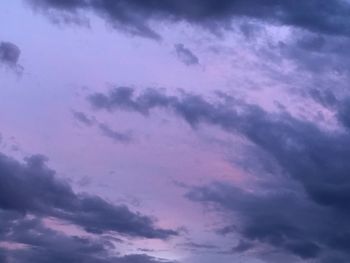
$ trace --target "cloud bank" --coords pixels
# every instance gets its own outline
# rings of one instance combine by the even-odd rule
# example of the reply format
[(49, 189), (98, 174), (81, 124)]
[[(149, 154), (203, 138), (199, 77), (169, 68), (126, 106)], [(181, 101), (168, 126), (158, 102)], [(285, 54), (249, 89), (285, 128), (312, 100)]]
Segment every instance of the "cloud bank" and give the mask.
[(313, 32), (334, 35), (350, 36), (350, 31), (349, 26), (350, 4), (346, 1), (338, 0), (332, 1), (322, 0), (300, 1), (287, 0), (285, 1), (271, 0), (262, 2), (257, 0), (205, 0), (201, 1), (197, 0), (124, 0), (120, 1), (108, 0), (67, 0), (63, 1), (49, 0), (26, 0), (34, 7), (42, 10), (48, 13), (56, 12), (73, 14), (77, 16), (83, 12), (89, 11), (99, 15), (116, 28), (122, 28), (134, 34), (155, 39), (160, 39), (161, 37), (150, 25), (152, 21), (157, 21), (161, 20), (171, 22), (184, 21), (209, 28), (229, 28), (231, 20), (235, 18), (247, 18), (254, 19), (270, 23), (274, 23), (301, 28)]
[(50, 217), (66, 221), (74, 225), (79, 226), (88, 232), (100, 234), (107, 232), (114, 232), (132, 237), (165, 239), (178, 234), (173, 230), (161, 229), (154, 226), (153, 220), (149, 217), (130, 211), (129, 208), (123, 205), (114, 205), (96, 196), (74, 193), (71, 187), (66, 183), (60, 180), (55, 177), (55, 172), (47, 167), (43, 156), (34, 156), (27, 158), (26, 163), (20, 163), (13, 159), (1, 153), (0, 160), (0, 209), (7, 211), (16, 212), (24, 215), (31, 214), (41, 217)]
[[(112, 113), (119, 110), (125, 110), (148, 116), (154, 109), (164, 109), (170, 111), (194, 127), (198, 128), (203, 125), (217, 126), (229, 133), (242, 135), (271, 158), (280, 168), (272, 177), (274, 181), (254, 186), (254, 191), (248, 191), (235, 186), (217, 182), (207, 186), (193, 188), (187, 195), (189, 199), (197, 202), (214, 204), (218, 209), (226, 211), (228, 218), (238, 216), (240, 220), (239, 225), (220, 232), (224, 235), (233, 231), (240, 234), (244, 241), (255, 246), (245, 246), (247, 250), (264, 244), (289, 254), (304, 259), (318, 259), (324, 262), (332, 262), (337, 259), (344, 263), (350, 259), (348, 243), (350, 235), (350, 229), (347, 223), (349, 218), (350, 182), (348, 175), (350, 167), (347, 159), (350, 153), (350, 135), (346, 130), (328, 131), (321, 128), (315, 123), (294, 117), (286, 112), (270, 113), (258, 106), (245, 103), (228, 96), (222, 95), (222, 99), (216, 102), (209, 101), (200, 96), (189, 94), (178, 96), (169, 96), (157, 90), (151, 89), (138, 93), (132, 88), (121, 87), (113, 89), (108, 94), (98, 93), (92, 94), (88, 99), (96, 110), (105, 110)], [(342, 116), (347, 114), (341, 114), (348, 105), (345, 100), (333, 100), (333, 110), (336, 116), (340, 116), (338, 123), (347, 129), (347, 122)]]

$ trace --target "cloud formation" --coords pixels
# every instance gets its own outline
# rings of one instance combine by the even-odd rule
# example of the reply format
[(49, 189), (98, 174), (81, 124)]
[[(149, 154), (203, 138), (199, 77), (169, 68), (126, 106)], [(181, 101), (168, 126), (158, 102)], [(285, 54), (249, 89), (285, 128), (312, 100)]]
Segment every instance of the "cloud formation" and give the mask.
[[(170, 42), (159, 46), (164, 52), (142, 42), (130, 46), (124, 37), (117, 48), (105, 32), (95, 32), (99, 41), (82, 41), (85, 35), (76, 36), (72, 31), (53, 31), (46, 52), (51, 59), (35, 59), (37, 45), (23, 34), (10, 30), (6, 34), (14, 34), (35, 62), (33, 73), (20, 84), (5, 76), (2, 95), (6, 100), (3, 109), (6, 133), (10, 133), (2, 145), (9, 152), (12, 144), (47, 149), (48, 138), (55, 138), (54, 156), (60, 156), (60, 170), (68, 172), (71, 167), (93, 158), (96, 162), (83, 163), (84, 178), (92, 178), (94, 171), (110, 171), (109, 176), (127, 173), (114, 182), (131, 194), (125, 198), (136, 205), (154, 206), (154, 213), (168, 216), (191, 208), (169, 186), (168, 179), (174, 176), (185, 181), (177, 184), (187, 191), (185, 198), (199, 206), (204, 206), (224, 219), (222, 224), (207, 232), (215, 224), (212, 217), (203, 218), (203, 222), (193, 222), (200, 216), (194, 211), (183, 221), (196, 228), (184, 227), (185, 237), (173, 243), (167, 240), (180, 234), (177, 230), (161, 228), (153, 217), (136, 212), (122, 204), (115, 204), (98, 196), (75, 192), (70, 184), (60, 179), (48, 165), (44, 156), (32, 156), (22, 162), (0, 153), (0, 262), (13, 262), (162, 263), (167, 261), (149, 256), (161, 253), (185, 251), (189, 256), (186, 262), (199, 262), (198, 255), (204, 253), (209, 256), (202, 261), (230, 262), (243, 255), (243, 262), (255, 257), (267, 262), (346, 263), (350, 261), (350, 186), (348, 157), (350, 153), (350, 99), (345, 95), (348, 91), (350, 60), (350, 4), (349, 0), (69, 0), (23, 0), (29, 7), (46, 16), (53, 22), (89, 26), (89, 17), (98, 17), (112, 28), (134, 35), (159, 40), (171, 33)], [(87, 97), (94, 110), (110, 114), (123, 111), (148, 117), (140, 124), (136, 118), (125, 121), (148, 134), (155, 132), (163, 138), (149, 136), (144, 148), (134, 143), (134, 132), (119, 130), (117, 123), (104, 122), (85, 112), (72, 111), (73, 119), (82, 126), (98, 131), (85, 136), (69, 135), (70, 123), (63, 115), (58, 128), (46, 112), (61, 112), (72, 103), (71, 87), (83, 80), (91, 84), (109, 76), (125, 84), (132, 79), (140, 83), (150, 83), (150, 72), (160, 72), (152, 82), (171, 87), (187, 86), (185, 82), (199, 84), (205, 93), (211, 87), (224, 87), (247, 101), (218, 92), (218, 97), (206, 97), (183, 91), (175, 96), (156, 89), (137, 90), (129, 87), (116, 87), (107, 92), (96, 92)], [(143, 123), (150, 120), (154, 111), (171, 114), (197, 131), (208, 126), (200, 135), (216, 137), (209, 141), (224, 150), (203, 146), (213, 152), (198, 152), (199, 141), (178, 131), (183, 125), (168, 126), (167, 120), (157, 121), (157, 132)], [(151, 56), (169, 53), (169, 44), (179, 61), (188, 66), (201, 64), (207, 71), (177, 70), (179, 65), (169, 57), (158, 60), (170, 62), (169, 67), (158, 67), (156, 59), (149, 64), (150, 70), (145, 72), (137, 54), (144, 52)], [(0, 66), (20, 73), (21, 50), (12, 42), (0, 42)], [(47, 29), (44, 20), (35, 20), (20, 7), (15, 13), (23, 15), (23, 21), (35, 34)], [(216, 181), (208, 184), (208, 178), (225, 178), (232, 171), (249, 176), (240, 181)], [(89, 146), (90, 138), (98, 133), (121, 147), (105, 143), (99, 147)], [(93, 50), (125, 50), (117, 62)], [(228, 155), (225, 161), (234, 163), (232, 170), (216, 160), (216, 150)], [(75, 66), (60, 55), (72, 54), (86, 64)], [(61, 153), (80, 151), (84, 147), (84, 158), (75, 160)], [(190, 186), (186, 180), (194, 182), (192, 172), (204, 184)], [(136, 177), (141, 182), (158, 181), (153, 185), (135, 185)], [(260, 106), (275, 103), (274, 112)], [(137, 245), (140, 239), (161, 239), (143, 242), (142, 249)], [(129, 250), (150, 254), (124, 255)], [(97, 192), (102, 190), (92, 183), (87, 186)], [(4, 10), (18, 5), (3, 3)], [(158, 180), (160, 172), (168, 174), (167, 178)], [(175, 78), (167, 70), (175, 70), (179, 76)], [(215, 33), (211, 36), (201, 34), (203, 30)], [(35, 87), (23, 93), (22, 86)], [(209, 161), (196, 165), (202, 157)], [(188, 43), (192, 33), (196, 42)], [(160, 156), (162, 150), (169, 152), (167, 156)], [(2, 20), (15, 22), (8, 16)], [(181, 174), (188, 172), (191, 180)], [(33, 135), (39, 128), (44, 132)], [(129, 61), (126, 68), (121, 61)], [(258, 100), (258, 105), (247, 103)], [(122, 157), (114, 161), (111, 156)], [(239, 147), (229, 147), (237, 142)], [(123, 247), (118, 251), (118, 241)], [(187, 161), (178, 168), (180, 161)], [(36, 39), (42, 44), (45, 39)], [(61, 45), (62, 40), (70, 45)], [(20, 96), (12, 101), (11, 96)], [(97, 73), (90, 76), (87, 71)], [(59, 97), (63, 102), (54, 101)]]
[(47, 167), (43, 156), (33, 156), (27, 159), (23, 164), (1, 153), (0, 158), (0, 209), (7, 211), (12, 211), (24, 214), (31, 214), (43, 217), (50, 217), (65, 221), (81, 227), (86, 231), (92, 233), (100, 234), (108, 232), (115, 232), (122, 235), (133, 237), (166, 239), (177, 234), (174, 230), (163, 229), (155, 227), (153, 220), (149, 217), (131, 211), (124, 205), (114, 205), (104, 200), (97, 196), (82, 194), (76, 194), (68, 184), (60, 180), (55, 177), (55, 172)]
[(78, 121), (78, 122), (90, 127), (96, 126), (104, 136), (110, 139), (115, 142), (124, 143), (130, 143), (134, 140), (132, 134), (131, 136), (131, 132), (125, 132), (117, 131), (113, 129), (108, 125), (105, 123), (99, 123), (96, 119), (92, 117), (88, 117), (85, 113), (78, 111), (72, 111), (73, 118)]
[(0, 42), (0, 64), (2, 64), (14, 70), (19, 72), (23, 70), (22, 65), (21, 67), (18, 63), (20, 57), (21, 51), (18, 46), (10, 42)]
[[(132, 88), (114, 88), (107, 94), (97, 93), (88, 97), (95, 109), (110, 111), (121, 110), (133, 111), (147, 116), (155, 108), (170, 110), (193, 127), (197, 127), (204, 124), (218, 126), (229, 133), (242, 135), (267, 155), (271, 157), (280, 168), (279, 173), (273, 174), (275, 183), (267, 182), (262, 185), (256, 185), (252, 192), (218, 182), (210, 186), (194, 188), (187, 196), (192, 200), (204, 203), (211, 203), (230, 214), (238, 215), (241, 219), (239, 226), (227, 227), (228, 231), (236, 231), (248, 242), (257, 242), (269, 245), (288, 254), (297, 256), (304, 259), (334, 260), (338, 258), (339, 262), (347, 262), (350, 258), (348, 243), (350, 236), (350, 229), (348, 225), (350, 196), (350, 180), (348, 176), (350, 166), (347, 160), (350, 153), (350, 133), (341, 129), (330, 132), (321, 128), (315, 123), (294, 117), (286, 112), (270, 113), (256, 105), (251, 105), (222, 94), (222, 99), (216, 102), (209, 101), (200, 96), (185, 94), (178, 96), (169, 96), (157, 90), (146, 90), (138, 95)], [(331, 99), (335, 114), (349, 104), (332, 98)], [(347, 128), (347, 122), (340, 118), (340, 124)]]
[(78, 111), (72, 110), (72, 114), (74, 119), (78, 121), (78, 122), (88, 126), (91, 126), (95, 124), (95, 120), (94, 119), (89, 117), (84, 113), (80, 111)]
[[(0, 249), (0, 262), (12, 262), (16, 263), (35, 262), (42, 263), (46, 262), (55, 263), (63, 262), (70, 263), (80, 262), (93, 263), (134, 263), (138, 262), (153, 263), (171, 263), (167, 261), (151, 257), (145, 254), (134, 254), (122, 256), (118, 255), (115, 251), (115, 246), (109, 239), (75, 236), (66, 235), (66, 233), (55, 230), (46, 226), (40, 218), (29, 218), (17, 213), (0, 209), (0, 219), (2, 230), (0, 233), (0, 242), (5, 242), (9, 245), (3, 245)], [(12, 249), (9, 249), (11, 243)]]
[(197, 56), (194, 55), (192, 51), (187, 48), (182, 44), (176, 44), (175, 47), (175, 49), (177, 56), (181, 62), (188, 66), (195, 65), (199, 64), (199, 60)]
[(63, 1), (49, 0), (26, 0), (34, 7), (43, 10), (49, 13), (58, 12), (79, 16), (80, 12), (91, 11), (99, 15), (116, 28), (122, 28), (134, 34), (157, 39), (161, 38), (159, 34), (150, 25), (153, 20), (162, 20), (171, 22), (178, 21), (185, 21), (194, 24), (210, 28), (229, 28), (230, 22), (233, 18), (240, 18), (244, 17), (264, 21), (270, 23), (275, 23), (297, 27), (313, 32), (334, 35), (350, 36), (349, 24), (350, 5), (347, 1), (337, 0), (333, 1), (321, 0), (301, 1), (285, 0), (287, 1), (271, 0), (262, 2), (258, 0), (205, 0), (201, 1), (195, 0), (124, 0), (120, 1), (108, 0), (67, 0)]
[(133, 139), (130, 133), (124, 133), (117, 131), (113, 130), (112, 128), (107, 125), (103, 123), (101, 123), (100, 125), (99, 123), (99, 128), (104, 136), (105, 136), (111, 139), (116, 142), (129, 143), (133, 140)]

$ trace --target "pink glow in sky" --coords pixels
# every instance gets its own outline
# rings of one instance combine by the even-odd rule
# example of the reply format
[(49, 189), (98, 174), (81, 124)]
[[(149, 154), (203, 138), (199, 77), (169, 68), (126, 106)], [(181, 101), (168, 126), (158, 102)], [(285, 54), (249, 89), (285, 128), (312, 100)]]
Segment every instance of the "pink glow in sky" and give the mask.
[(318, 1), (192, 0), (13, 0), (0, 3), (0, 263), (78, 263), (155, 263), (308, 262), (312, 263), (349, 262), (350, 168), (348, 158), (350, 151), (349, 84), (350, 4), (345, 0)]

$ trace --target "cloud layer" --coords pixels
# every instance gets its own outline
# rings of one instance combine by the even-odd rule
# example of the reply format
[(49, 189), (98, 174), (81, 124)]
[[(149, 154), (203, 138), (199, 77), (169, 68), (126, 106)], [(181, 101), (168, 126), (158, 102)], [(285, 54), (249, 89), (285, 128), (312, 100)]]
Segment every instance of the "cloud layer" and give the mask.
[(0, 249), (0, 258), (1, 262), (12, 262), (16, 263), (33, 262), (43, 263), (46, 262), (54, 263), (62, 262), (73, 263), (77, 262), (98, 263), (135, 263), (139, 262), (152, 263), (170, 263), (170, 262), (148, 256), (144, 254), (133, 254), (122, 256), (111, 252), (115, 249), (115, 245), (109, 239), (73, 236), (48, 228), (40, 218), (26, 218), (16, 213), (0, 210), (2, 230), (0, 233), (0, 242), (7, 242)]
[(333, 35), (340, 35), (349, 36), (350, 32), (349, 27), (349, 22), (350, 6), (348, 2), (340, 0), (332, 1), (321, 0), (301, 1), (295, 1), (291, 0), (283, 1), (271, 0), (262, 2), (257, 0), (206, 0), (202, 1), (194, 0), (125, 0), (121, 1), (105, 0), (68, 0), (64, 1), (46, 0), (28, 0), (34, 7), (51, 12), (59, 12), (75, 14), (85, 11), (91, 11), (101, 16), (107, 21), (117, 28), (123, 28), (132, 33), (139, 35), (157, 39), (161, 38), (159, 34), (149, 24), (155, 20), (164, 20), (169, 22), (178, 21), (183, 21), (211, 28), (221, 29), (229, 26), (231, 20), (237, 17), (239, 18), (246, 17), (259, 20), (302, 28), (313, 32), (322, 33)]
[[(175, 263), (174, 259), (188, 263), (234, 262), (274, 262), (346, 263), (350, 261), (350, 186), (348, 157), (350, 153), (350, 102), (348, 89), (350, 61), (350, 0), (113, 0), (19, 0), (0, 2), (0, 28), (6, 40), (14, 39), (22, 48), (8, 41), (0, 42), (0, 86), (2, 131), (0, 146), (0, 263), (48, 262), (127, 263)], [(41, 152), (53, 159), (56, 168), (86, 193), (79, 192), (48, 166), (47, 157), (40, 155), (28, 156), (28, 152)], [(18, 73), (22, 71), (22, 49), (27, 73), (19, 80), (6, 71)], [(109, 84), (110, 91), (101, 92), (101, 83), (122, 83), (123, 87)], [(32, 10), (62, 27), (53, 29), (45, 18), (33, 16)], [(63, 25), (87, 26), (90, 30), (82, 30), (78, 27), (67, 28)], [(112, 33), (100, 26), (101, 21), (113, 29)], [(163, 88), (134, 89), (138, 86)], [(148, 41), (132, 36), (138, 36), (158, 41)]]
[(80, 227), (89, 232), (99, 234), (107, 232), (115, 232), (120, 234), (135, 237), (165, 239), (178, 234), (173, 230), (156, 228), (152, 219), (148, 217), (131, 211), (125, 205), (114, 205), (96, 196), (84, 195), (79, 195), (74, 192), (68, 184), (56, 179), (54, 171), (48, 168), (45, 164), (45, 158), (41, 156), (33, 156), (27, 159), (26, 163), (22, 164), (2, 154), (0, 157), (0, 193), (0, 208), (4, 210), (12, 211), (24, 214), (33, 214), (42, 217), (51, 217), (69, 222)]
[[(133, 111), (146, 115), (155, 109), (167, 109), (179, 116), (194, 128), (204, 124), (218, 126), (229, 133), (242, 135), (272, 158), (280, 168), (270, 180), (261, 185), (256, 185), (253, 192), (218, 182), (210, 186), (198, 187), (191, 190), (187, 197), (194, 201), (214, 204), (228, 213), (236, 214), (241, 218), (240, 223), (236, 230), (245, 240), (271, 246), (304, 259), (317, 258), (324, 260), (328, 258), (343, 258), (344, 262), (350, 258), (348, 251), (348, 240), (350, 236), (350, 230), (347, 223), (349, 217), (350, 183), (348, 175), (350, 168), (347, 159), (350, 153), (350, 135), (342, 130), (330, 132), (319, 127), (313, 122), (296, 118), (286, 112), (270, 113), (255, 105), (251, 105), (227, 96), (217, 102), (211, 102), (200, 96), (185, 94), (179, 97), (167, 95), (157, 90), (147, 90), (138, 95), (132, 88), (114, 88), (107, 94), (98, 93), (91, 95), (89, 99), (95, 109), (110, 111), (123, 110)], [(347, 104), (337, 101), (334, 107), (335, 114)], [(340, 119), (340, 124), (347, 124)]]

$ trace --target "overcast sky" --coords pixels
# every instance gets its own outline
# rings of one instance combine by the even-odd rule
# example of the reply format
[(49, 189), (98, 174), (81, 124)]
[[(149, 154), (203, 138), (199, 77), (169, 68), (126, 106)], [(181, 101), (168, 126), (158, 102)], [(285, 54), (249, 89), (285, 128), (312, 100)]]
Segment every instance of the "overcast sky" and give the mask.
[(346, 263), (350, 261), (350, 132), (350, 3), (346, 0), (267, 0), (13, 0), (0, 3), (0, 263), (211, 263), (215, 262), (276, 263)]

